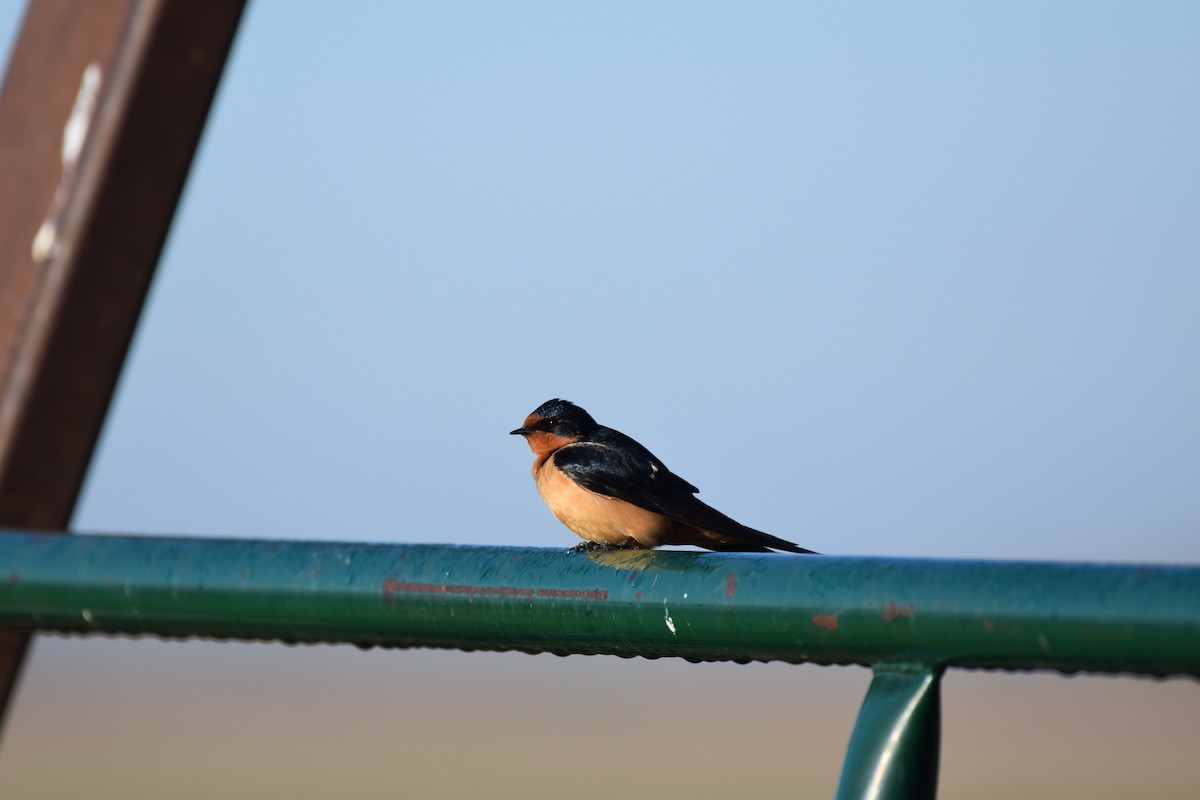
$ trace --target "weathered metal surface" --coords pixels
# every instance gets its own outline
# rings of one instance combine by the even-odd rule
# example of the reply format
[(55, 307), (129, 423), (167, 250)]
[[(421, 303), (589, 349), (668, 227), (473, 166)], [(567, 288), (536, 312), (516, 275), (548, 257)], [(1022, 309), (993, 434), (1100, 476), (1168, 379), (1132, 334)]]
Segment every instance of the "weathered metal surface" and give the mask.
[(119, 537), (61, 537), (14, 534), (0, 537), (0, 624), (47, 630), (433, 647), (681, 657), (698, 660), (773, 660), (865, 664), (897, 662), (944, 666), (1200, 675), (1200, 567), (949, 561), (647, 551), (614, 551), (588, 554), (542, 549)]
[[(37, 0), (30, 4), (0, 91), (0, 526), (63, 530), (68, 522), (244, 5), (244, 0), (210, 0), (195, 3), (164, 0), (111, 0), (83, 3)], [(0, 720), (27, 643), (26, 632), (0, 630)]]
[(932, 800), (936, 795), (940, 740), (940, 672), (925, 666), (884, 664), (875, 668), (874, 677), (860, 711), (850, 742), (836, 796), (838, 800)]

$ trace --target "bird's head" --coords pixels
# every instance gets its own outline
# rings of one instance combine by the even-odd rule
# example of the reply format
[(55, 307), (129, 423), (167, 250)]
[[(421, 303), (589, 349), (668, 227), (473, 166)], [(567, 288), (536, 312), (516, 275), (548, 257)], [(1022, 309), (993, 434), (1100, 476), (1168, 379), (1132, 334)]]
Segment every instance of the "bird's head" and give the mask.
[(542, 404), (527, 417), (521, 427), (510, 432), (510, 435), (522, 435), (536, 454), (550, 452), (567, 444), (574, 442), (596, 430), (599, 426), (585, 410), (566, 400), (552, 399)]

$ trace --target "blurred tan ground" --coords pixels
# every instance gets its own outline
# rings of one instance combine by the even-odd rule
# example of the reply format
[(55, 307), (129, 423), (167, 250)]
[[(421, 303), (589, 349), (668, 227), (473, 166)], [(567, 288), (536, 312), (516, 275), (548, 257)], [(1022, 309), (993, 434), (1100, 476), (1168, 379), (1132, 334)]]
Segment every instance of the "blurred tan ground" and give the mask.
[[(0, 797), (10, 800), (57, 798), (410, 798), (635, 798), (830, 797), (869, 672), (862, 669), (775, 665), (693, 665), (678, 661), (401, 651), (362, 652), (348, 648), (51, 638), (38, 640), (0, 746)], [(1200, 683), (1196, 682), (950, 672), (945, 685), (941, 798), (1200, 798)]]

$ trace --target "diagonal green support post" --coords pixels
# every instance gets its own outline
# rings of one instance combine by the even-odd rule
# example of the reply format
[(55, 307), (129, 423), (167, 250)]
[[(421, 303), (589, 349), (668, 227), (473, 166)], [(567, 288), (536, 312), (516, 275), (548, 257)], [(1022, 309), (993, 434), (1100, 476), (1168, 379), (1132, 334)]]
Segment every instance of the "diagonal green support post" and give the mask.
[(874, 676), (861, 709), (851, 738), (837, 792), (837, 800), (932, 800), (936, 795), (940, 740), (940, 669), (924, 665), (882, 664), (874, 667)]

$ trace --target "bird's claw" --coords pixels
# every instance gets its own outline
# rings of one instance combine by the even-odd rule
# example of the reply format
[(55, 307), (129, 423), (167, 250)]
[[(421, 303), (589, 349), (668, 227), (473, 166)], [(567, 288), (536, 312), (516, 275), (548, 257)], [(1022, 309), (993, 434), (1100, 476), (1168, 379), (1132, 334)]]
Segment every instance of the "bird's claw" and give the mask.
[(603, 552), (613, 550), (639, 550), (645, 548), (633, 539), (631, 538), (622, 543), (618, 544), (599, 542), (587, 540), (583, 541), (571, 548), (568, 552)]

